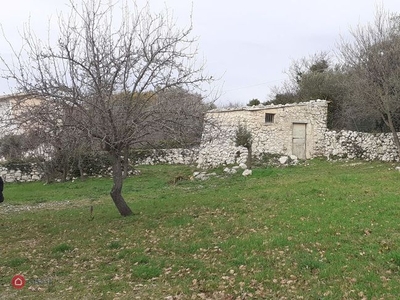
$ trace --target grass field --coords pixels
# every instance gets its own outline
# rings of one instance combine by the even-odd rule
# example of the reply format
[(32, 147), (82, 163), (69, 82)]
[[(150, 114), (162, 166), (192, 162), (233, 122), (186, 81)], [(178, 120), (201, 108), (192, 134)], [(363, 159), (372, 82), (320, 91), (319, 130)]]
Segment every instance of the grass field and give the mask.
[[(212, 178), (206, 181), (183, 180), (173, 185), (174, 178), (179, 175), (188, 178), (195, 169), (185, 166), (158, 166), (140, 167), (142, 175), (126, 179), (123, 195), (135, 213), (133, 217), (121, 218), (108, 195), (112, 181), (104, 178), (46, 185), (42, 183), (6, 184), (5, 191), (6, 202), (0, 205), (0, 299), (291, 299), (400, 299), (400, 173), (390, 164), (374, 162), (332, 162), (313, 160), (306, 165), (284, 168), (255, 168), (251, 177), (245, 178), (239, 174)], [(11, 285), (11, 278), (17, 274), (23, 274), (27, 281), (24, 289), (16, 290)], [(93, 221), (90, 214), (90, 205), (94, 208)]]

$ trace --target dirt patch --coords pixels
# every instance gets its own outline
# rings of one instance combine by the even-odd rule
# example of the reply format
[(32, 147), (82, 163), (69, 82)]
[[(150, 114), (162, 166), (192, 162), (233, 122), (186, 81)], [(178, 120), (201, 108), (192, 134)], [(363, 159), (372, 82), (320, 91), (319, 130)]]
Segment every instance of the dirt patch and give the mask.
[(0, 214), (6, 214), (11, 213), (31, 211), (44, 210), (59, 210), (63, 209), (68, 208), (80, 207), (94, 205), (100, 202), (95, 202), (88, 200), (74, 200), (72, 201), (68, 200), (66, 201), (59, 201), (45, 202), (29, 205), (22, 204), (18, 205), (9, 204), (4, 202), (5, 203), (0, 204)]

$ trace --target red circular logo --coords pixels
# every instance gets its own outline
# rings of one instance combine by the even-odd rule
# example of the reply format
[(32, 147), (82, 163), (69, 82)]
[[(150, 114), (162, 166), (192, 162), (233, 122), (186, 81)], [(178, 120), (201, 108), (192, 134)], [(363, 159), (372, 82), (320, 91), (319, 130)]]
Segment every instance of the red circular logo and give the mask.
[(22, 289), (24, 286), (26, 282), (24, 276), (22, 275), (15, 275), (12, 279), (11, 283), (14, 288), (17, 289)]

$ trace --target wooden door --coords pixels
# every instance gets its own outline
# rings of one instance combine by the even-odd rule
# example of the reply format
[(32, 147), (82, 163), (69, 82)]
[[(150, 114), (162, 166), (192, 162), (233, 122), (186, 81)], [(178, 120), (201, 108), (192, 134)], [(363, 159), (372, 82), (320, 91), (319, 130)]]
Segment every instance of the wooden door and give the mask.
[(297, 158), (302, 159), (306, 159), (306, 124), (300, 123), (293, 123), (293, 127), (292, 148), (292, 154), (296, 156)]

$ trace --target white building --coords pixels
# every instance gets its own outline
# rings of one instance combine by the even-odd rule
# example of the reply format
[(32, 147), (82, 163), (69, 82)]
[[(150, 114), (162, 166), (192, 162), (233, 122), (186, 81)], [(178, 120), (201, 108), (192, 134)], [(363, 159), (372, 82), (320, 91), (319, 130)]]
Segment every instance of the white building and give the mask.
[(14, 121), (18, 119), (18, 115), (25, 110), (29, 110), (32, 105), (38, 105), (41, 101), (36, 98), (31, 97), (27, 97), (27, 95), (21, 94), (17, 94), (13, 95), (8, 95), (0, 96), (0, 138), (8, 134), (16, 134), (21, 133), (23, 129), (19, 128)]
[(235, 133), (239, 125), (245, 126), (252, 135), (253, 140), (252, 147), (253, 156), (260, 156), (264, 154), (278, 154), (293, 155), (301, 159), (306, 159), (323, 154), (325, 146), (324, 140), (327, 129), (327, 115), (328, 101), (321, 100), (282, 105), (262, 105), (250, 107), (227, 109), (216, 109), (207, 113), (200, 149), (199, 162), (199, 167), (214, 167), (225, 163), (232, 164), (243, 158), (243, 153), (248, 151), (242, 147), (235, 147)]
[(10, 121), (12, 117), (12, 110), (14, 99), (15, 98), (9, 95), (4, 95), (6, 96), (0, 96), (0, 137), (2, 137), (7, 134), (11, 133), (12, 131), (16, 129), (15, 126), (10, 126)]

